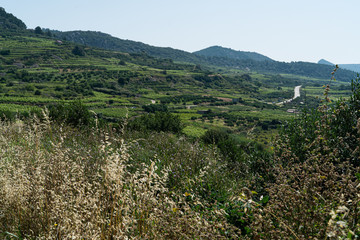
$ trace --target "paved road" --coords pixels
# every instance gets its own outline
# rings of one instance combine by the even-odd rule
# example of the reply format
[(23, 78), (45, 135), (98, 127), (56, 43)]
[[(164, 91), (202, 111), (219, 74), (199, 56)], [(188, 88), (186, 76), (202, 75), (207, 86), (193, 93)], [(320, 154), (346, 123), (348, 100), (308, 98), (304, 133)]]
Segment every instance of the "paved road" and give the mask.
[(277, 103), (277, 105), (279, 105), (283, 104), (288, 103), (297, 98), (300, 97), (300, 92), (301, 84), (300, 86), (296, 86), (294, 89), (294, 97), (291, 99), (286, 100), (282, 102)]

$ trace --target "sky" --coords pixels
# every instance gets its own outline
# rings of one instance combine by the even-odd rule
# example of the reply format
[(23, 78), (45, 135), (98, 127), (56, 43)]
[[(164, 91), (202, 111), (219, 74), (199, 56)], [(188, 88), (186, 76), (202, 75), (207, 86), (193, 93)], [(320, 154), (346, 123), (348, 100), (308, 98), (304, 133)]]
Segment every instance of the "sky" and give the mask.
[(8, 12), (24, 21), (28, 28), (40, 27), (63, 31), (80, 30), (100, 31), (122, 39), (126, 39), (143, 42), (155, 46), (170, 47), (192, 52), (216, 45), (238, 50), (256, 52), (267, 56), (275, 60), (287, 62), (296, 61), (316, 62), (323, 58), (335, 64), (360, 64), (360, 18), (358, 14), (360, 9), (360, 0), (344, 0), (340, 1), (330, 0), (180, 0), (70, 0), (1, 0), (0, 5)]

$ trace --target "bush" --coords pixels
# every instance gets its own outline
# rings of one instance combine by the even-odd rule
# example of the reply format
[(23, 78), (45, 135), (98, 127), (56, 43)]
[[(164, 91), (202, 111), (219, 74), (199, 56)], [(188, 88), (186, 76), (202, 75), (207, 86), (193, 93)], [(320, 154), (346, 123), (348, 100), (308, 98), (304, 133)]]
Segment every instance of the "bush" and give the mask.
[(83, 48), (84, 47), (76, 46), (75, 46), (72, 51), (73, 54), (79, 56), (85, 56), (85, 52)]
[[(360, 86), (359, 77), (352, 82), (352, 95), (349, 100), (339, 100), (333, 105), (325, 104), (310, 112), (304, 112), (299, 119), (288, 124), (287, 128), (283, 129), (278, 140), (275, 145), (275, 163), (268, 171), (273, 173), (274, 181), (268, 183), (268, 192), (271, 199), (265, 207), (255, 210), (256, 214), (252, 226), (254, 238), (270, 239), (291, 237), (298, 239), (353, 239), (360, 234), (359, 204), (360, 200), (359, 192), (360, 176), (359, 160), (360, 132)], [(328, 86), (325, 94), (327, 99)]]
[(168, 112), (168, 109), (166, 105), (164, 104), (152, 104), (148, 105), (145, 105), (141, 107), (145, 110), (143, 111), (145, 111), (149, 113), (162, 112)]
[(183, 126), (179, 117), (170, 113), (162, 112), (157, 112), (153, 114), (146, 114), (134, 119), (134, 120), (129, 122), (128, 124), (128, 128), (133, 130), (142, 131), (156, 131), (161, 132), (159, 131), (167, 132), (180, 133), (184, 126)]
[(53, 120), (71, 125), (75, 127), (84, 126), (91, 126), (94, 124), (94, 120), (93, 116), (85, 105), (84, 106), (80, 100), (76, 100), (67, 104), (68, 103), (60, 103), (52, 105), (49, 106), (49, 117)]
[(230, 135), (226, 132), (222, 130), (212, 129), (211, 129), (207, 131), (206, 132), (202, 137), (202, 141), (203, 139), (204, 143), (211, 144), (217, 144), (226, 140), (229, 139)]
[(10, 55), (10, 50), (0, 50), (0, 55), (5, 55), (3, 56), (7, 55)]

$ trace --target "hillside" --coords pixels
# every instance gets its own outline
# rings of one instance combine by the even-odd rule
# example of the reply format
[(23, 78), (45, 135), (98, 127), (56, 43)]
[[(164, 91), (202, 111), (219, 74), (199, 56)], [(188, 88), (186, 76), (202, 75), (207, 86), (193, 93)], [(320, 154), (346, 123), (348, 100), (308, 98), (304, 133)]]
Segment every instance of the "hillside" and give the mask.
[[(360, 172), (360, 77), (347, 79), (353, 72), (340, 69), (333, 73), (337, 80), (307, 76), (326, 76), (335, 66), (299, 62), (287, 63), (272, 61), (241, 60), (224, 57), (197, 56), (206, 66), (147, 55), (146, 52), (124, 52), (88, 46), (30, 30), (8, 31), (0, 28), (0, 239), (273, 239), (357, 239), (360, 234)], [(293, 98), (295, 85), (301, 95), (292, 101), (283, 101)]]
[(51, 32), (58, 38), (63, 39), (80, 44), (96, 47), (104, 49), (117, 51), (129, 53), (144, 53), (154, 57), (164, 58), (193, 63), (201, 61), (195, 56), (190, 53), (180, 50), (170, 48), (160, 47), (156, 47), (140, 42), (133, 41), (129, 40), (125, 40), (117, 38), (105, 33), (92, 31), (71, 31), (67, 32), (53, 31)]
[[(77, 43), (109, 50), (119, 51), (129, 53), (137, 53), (146, 54), (153, 57), (167, 59), (171, 59), (180, 62), (184, 62), (211, 67), (216, 69), (220, 67), (230, 69), (235, 69), (248, 72), (249, 71), (253, 72), (279, 74), (289, 74), (300, 75), (313, 78), (328, 79), (333, 69), (333, 66), (328, 66), (305, 62), (295, 62), (287, 63), (274, 61), (267, 57), (257, 53), (239, 52), (219, 47), (211, 48), (207, 50), (221, 50), (207, 56), (199, 55), (198, 53), (194, 54), (185, 51), (169, 48), (155, 47), (139, 42), (119, 39), (100, 32), (86, 31), (76, 31), (66, 32), (52, 31), (56, 37)], [(337, 79), (343, 81), (348, 81), (357, 75), (353, 72), (342, 69), (337, 72)]]
[[(355, 72), (360, 73), (360, 64), (338, 64), (338, 65), (340, 68)], [(323, 59), (322, 59), (318, 61), (318, 64), (330, 65), (334, 66), (335, 64), (332, 63)]]
[[(321, 86), (327, 83), (333, 66), (297, 62), (293, 63), (284, 63), (273, 61), (240, 60), (223, 57), (206, 57), (167, 48), (157, 48), (142, 43), (117, 39), (99, 32), (73, 32), (65, 37), (54, 31), (56, 37), (51, 37), (46, 34), (36, 34), (30, 30), (22, 32), (9, 33), (0, 37), (0, 99), (2, 116), (13, 119), (15, 115), (27, 115), (29, 111), (38, 111), (43, 106), (47, 106), (63, 102), (68, 103), (75, 99), (81, 99), (82, 103), (96, 113), (100, 119), (116, 122), (126, 116), (133, 117), (141, 115), (146, 112), (166, 111), (180, 117), (185, 127), (182, 133), (194, 137), (200, 137), (208, 128), (223, 128), (247, 140), (249, 129), (257, 128), (255, 139), (266, 144), (281, 121), (291, 118), (292, 114), (287, 112), (287, 108), (315, 107), (319, 102), (315, 97), (323, 92)], [(344, 83), (351, 80), (354, 73), (348, 71), (340, 70), (336, 73), (338, 82), (333, 87), (333, 99), (348, 94), (350, 85)], [(273, 104), (293, 97), (293, 88), (298, 85), (302, 85), (304, 90), (309, 89), (309, 93), (284, 107)], [(146, 48), (155, 55), (162, 51), (167, 51), (171, 54), (191, 58), (187, 64), (167, 58), (154, 57), (140, 50)], [(124, 52), (102, 49), (112, 41), (125, 43)], [(104, 39), (103, 45), (95, 48), (89, 45)], [(73, 40), (81, 40), (82, 45), (64, 39)]]
[(8, 30), (14, 31), (21, 30), (25, 30), (26, 28), (26, 27), (25, 23), (11, 14), (6, 12), (4, 8), (0, 7), (0, 30), (4, 31), (5, 30), (10, 31)]
[(240, 60), (244, 60), (265, 61), (274, 61), (268, 57), (265, 56), (255, 52), (250, 52), (238, 51), (228, 48), (224, 48), (220, 46), (214, 46), (199, 51), (193, 52), (195, 55), (211, 57), (220, 57), (233, 59)]

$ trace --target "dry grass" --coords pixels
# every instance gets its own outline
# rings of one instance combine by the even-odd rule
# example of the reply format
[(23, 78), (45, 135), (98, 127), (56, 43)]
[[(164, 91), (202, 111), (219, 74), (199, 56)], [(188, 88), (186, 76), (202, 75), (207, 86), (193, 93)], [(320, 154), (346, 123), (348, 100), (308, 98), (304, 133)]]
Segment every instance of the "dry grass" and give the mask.
[[(85, 138), (76, 130), (52, 125), (48, 120), (41, 122), (35, 119), (29, 123), (18, 122), (14, 123), (0, 122), (0, 237), (7, 239), (173, 239), (220, 239), (236, 237), (232, 227), (226, 223), (223, 211), (194, 211), (192, 206), (203, 204), (194, 196), (191, 203), (187, 200), (189, 196), (169, 191), (167, 186), (171, 169), (168, 167), (158, 171), (155, 162), (161, 160), (154, 156), (151, 161), (134, 171), (128, 171), (135, 168), (131, 165), (130, 145), (122, 139), (116, 139), (108, 133), (95, 129)], [(206, 174), (205, 169), (201, 174)]]

